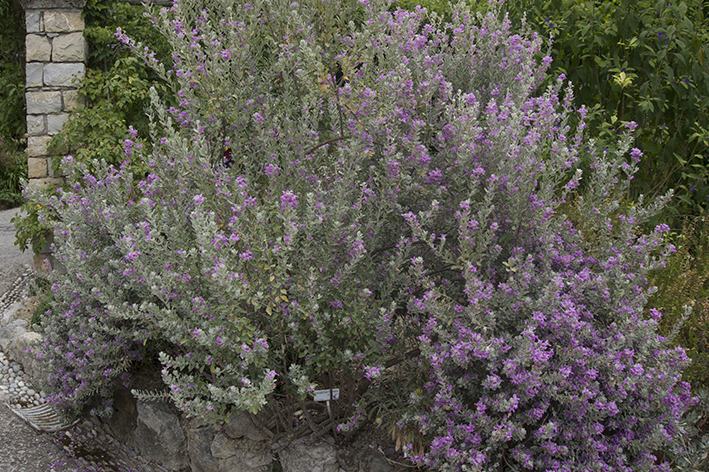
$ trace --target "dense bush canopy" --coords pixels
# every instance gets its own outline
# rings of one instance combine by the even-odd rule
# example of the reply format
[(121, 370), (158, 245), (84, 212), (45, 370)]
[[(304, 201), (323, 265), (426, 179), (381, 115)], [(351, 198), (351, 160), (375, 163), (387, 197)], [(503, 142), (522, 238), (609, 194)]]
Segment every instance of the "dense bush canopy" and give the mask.
[[(642, 162), (642, 152), (629, 146), (635, 125), (629, 122), (612, 154), (583, 138), (585, 109), (574, 109), (573, 90), (562, 75), (546, 90), (537, 89), (552, 58), (544, 55), (544, 40), (524, 28), (516, 32), (495, 8), (478, 17), (462, 4), (455, 8), (449, 25), (419, 9), (389, 11), (389, 2), (374, 0), (319, 2), (254, 1), (246, 4), (215, 0), (206, 5), (186, 1), (152, 15), (173, 48), (173, 64), (165, 64), (119, 30), (117, 36), (174, 87), (178, 106), (164, 106), (152, 92), (150, 148), (141, 144), (136, 129), (123, 142), (125, 162), (119, 169), (94, 161), (94, 173), (70, 156), (64, 162), (69, 186), (50, 197), (36, 196), (57, 219), (54, 248), (67, 273), (51, 273), (55, 303), (42, 320), (47, 341), (43, 356), (50, 368), (48, 388), (58, 406), (80, 412), (95, 396), (110, 403), (110, 385), (151, 349), (159, 349), (165, 392), (185, 414), (218, 420), (234, 410), (254, 411), (296, 403), (318, 387), (343, 390), (333, 412), (341, 432), (353, 426), (370, 400), (400, 392), (390, 409), (394, 429), (415, 436), (405, 447), (415, 461), (445, 470), (664, 470), (654, 454), (680, 433), (678, 420), (691, 402), (688, 384), (679, 382), (688, 357), (657, 334), (658, 311), (645, 320), (642, 313), (650, 291), (645, 276), (674, 249), (662, 245), (663, 224), (647, 235), (637, 229), (669, 201), (619, 203)], [(592, 162), (589, 176), (577, 169), (580, 151), (587, 147)], [(136, 179), (129, 168), (139, 162), (146, 177)], [(584, 193), (576, 192), (582, 177), (587, 181)], [(568, 120), (580, 123), (571, 133)]]

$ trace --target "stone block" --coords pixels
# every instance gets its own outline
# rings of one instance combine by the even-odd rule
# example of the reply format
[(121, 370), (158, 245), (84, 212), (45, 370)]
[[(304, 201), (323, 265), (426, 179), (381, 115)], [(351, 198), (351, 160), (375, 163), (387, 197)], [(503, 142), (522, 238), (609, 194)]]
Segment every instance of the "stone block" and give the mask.
[(219, 462), (219, 472), (270, 472), (273, 468), (273, 453), (267, 441), (252, 441), (248, 439), (231, 439), (220, 433), (217, 433), (210, 446), (212, 457)]
[(137, 401), (138, 416), (137, 421), (137, 427), (134, 433), (134, 445), (144, 459), (157, 462), (168, 470), (177, 471), (184, 469), (189, 466), (184, 455), (187, 443), (177, 417), (164, 402), (151, 402)]
[(80, 106), (82, 102), (82, 98), (76, 90), (66, 90), (62, 92), (63, 101), (63, 105), (62, 110), (65, 112), (70, 112)]
[(31, 179), (40, 178), (44, 178), (48, 176), (48, 167), (46, 158), (32, 158), (32, 157), (28, 159), (28, 177)]
[(86, 4), (87, 0), (18, 0), (18, 3), (22, 5), (25, 10), (41, 10), (56, 9), (70, 10), (83, 9)]
[(47, 134), (46, 129), (45, 119), (45, 115), (26, 115), (27, 131), (30, 136), (41, 136)]
[(53, 163), (54, 159), (50, 157), (47, 161), (48, 171), (48, 176), (53, 177), (62, 177), (62, 173), (61, 169), (58, 164), (56, 169)]
[(47, 131), (49, 135), (54, 135), (61, 131), (64, 124), (68, 120), (69, 114), (67, 113), (63, 113), (55, 115), (47, 115)]
[(60, 92), (56, 91), (32, 91), (26, 93), (27, 114), (43, 114), (58, 113), (62, 111), (62, 97)]
[(54, 32), (61, 33), (81, 31), (84, 29), (84, 22), (81, 16), (81, 11), (51, 11), (44, 11), (44, 28), (46, 32)]
[(27, 63), (26, 66), (26, 88), (37, 87), (42, 87), (43, 83), (43, 63)]
[[(279, 451), (280, 462), (283, 472), (338, 472), (340, 468), (337, 459), (337, 452), (334, 446), (328, 442), (320, 440), (313, 437), (310, 441), (295, 441), (291, 442), (285, 447)], [(327, 437), (330, 441), (334, 442), (331, 437)]]
[(7, 353), (9, 357), (22, 365), (25, 372), (34, 378), (41, 378), (44, 376), (42, 370), (42, 364), (37, 358), (35, 352), (31, 351), (42, 344), (43, 338), (38, 332), (25, 332), (14, 338), (7, 348)]
[(26, 32), (29, 33), (36, 33), (44, 31), (42, 11), (40, 10), (25, 10)]
[(48, 156), (48, 143), (51, 138), (48, 136), (29, 136), (27, 143), (27, 152), (30, 157)]
[(83, 77), (85, 72), (85, 65), (82, 63), (50, 63), (45, 65), (44, 70), (44, 84), (48, 86), (65, 87), (78, 87), (78, 84), (74, 82), (74, 79), (79, 79)]
[(192, 472), (219, 472), (219, 462), (212, 456), (211, 449), (211, 445), (215, 436), (214, 428), (209, 426), (196, 426), (193, 420), (185, 432), (187, 438), (190, 461), (190, 467)]
[(53, 39), (52, 44), (52, 62), (84, 62), (87, 54), (87, 47), (86, 42), (81, 32), (74, 32), (76, 33), (62, 34)]
[(47, 62), (51, 60), (51, 56), (52, 48), (49, 40), (46, 36), (38, 34), (26, 34), (26, 62)]
[[(29, 179), (28, 187), (33, 190), (41, 190), (51, 188), (55, 188), (61, 186), (64, 182), (63, 178), (44, 178), (40, 179)], [(34, 264), (35, 268), (39, 268), (43, 267), (36, 258), (38, 256), (35, 256)], [(48, 256), (46, 255), (38, 255), (41, 256)]]

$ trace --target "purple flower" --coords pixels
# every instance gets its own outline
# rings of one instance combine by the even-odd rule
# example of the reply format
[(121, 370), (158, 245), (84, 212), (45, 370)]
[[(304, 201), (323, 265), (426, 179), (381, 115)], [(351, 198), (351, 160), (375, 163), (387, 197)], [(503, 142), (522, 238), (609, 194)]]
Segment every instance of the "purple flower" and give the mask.
[(362, 369), (364, 369), (364, 377), (368, 380), (373, 380), (377, 378), (381, 375), (383, 368), (381, 365), (376, 365), (374, 366), (366, 366)]
[(288, 208), (295, 208), (298, 204), (297, 200), (297, 196), (291, 190), (287, 190), (282, 192), (282, 196), (280, 198), (281, 205), (280, 207), (281, 211), (285, 211)]
[(264, 171), (265, 174), (269, 176), (277, 176), (280, 170), (279, 166), (275, 164), (270, 164), (268, 165), (267, 165)]
[(124, 153), (126, 157), (133, 155), (134, 151), (133, 147), (134, 143), (131, 139), (127, 139), (123, 141), (124, 149)]

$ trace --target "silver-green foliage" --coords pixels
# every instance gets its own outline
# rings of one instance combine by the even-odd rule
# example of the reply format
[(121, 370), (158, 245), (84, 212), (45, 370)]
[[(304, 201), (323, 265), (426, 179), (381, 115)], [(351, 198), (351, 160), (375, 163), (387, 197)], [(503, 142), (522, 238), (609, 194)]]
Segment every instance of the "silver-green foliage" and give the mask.
[[(656, 457), (650, 454), (678, 433), (677, 421), (690, 403), (688, 385), (679, 382), (687, 357), (656, 334), (657, 320), (643, 320), (648, 271), (662, 264), (662, 226), (647, 236), (636, 231), (669, 197), (652, 204), (618, 205), (642, 156), (625, 135), (615, 154), (594, 154), (588, 191), (575, 202), (578, 215), (570, 219), (558, 213), (578, 186), (581, 173), (576, 171), (583, 126), (572, 136), (566, 123), (573, 111), (573, 94), (562, 77), (544, 92), (535, 91), (551, 59), (536, 60), (544, 42), (526, 31), (516, 34), (496, 10), (474, 17), (463, 3), (455, 8), (451, 26), (417, 12), (389, 11), (387, 1), (255, 1), (247, 4), (216, 0), (203, 10), (198, 2), (177, 3), (154, 18), (174, 48), (174, 65), (159, 65), (150, 53), (118, 31), (117, 35), (174, 85), (179, 107), (163, 107), (152, 93), (150, 152), (143, 151), (134, 131), (124, 143), (126, 161), (137, 160), (148, 170), (143, 179), (133, 179), (128, 161), (118, 170), (97, 162), (94, 175), (72, 158), (65, 159), (68, 187), (40, 203), (59, 216), (55, 234), (56, 254), (68, 271), (52, 274), (56, 304), (42, 322), (48, 339), (45, 355), (50, 367), (49, 389), (61, 405), (78, 411), (94, 393), (107, 400), (109, 385), (149, 348), (161, 350), (162, 378), (175, 405), (188, 414), (218, 420), (233, 410), (257, 412), (267, 405), (295, 405), (315, 388), (340, 387), (340, 401), (333, 403), (333, 419), (346, 429), (363, 413), (352, 406), (366, 394), (400, 392), (406, 396), (377, 403), (394, 406), (396, 427), (426, 433), (428, 453), (416, 461), (450, 470), (520, 469), (535, 464), (558, 470), (657, 470)], [(414, 375), (401, 377), (403, 360)]]

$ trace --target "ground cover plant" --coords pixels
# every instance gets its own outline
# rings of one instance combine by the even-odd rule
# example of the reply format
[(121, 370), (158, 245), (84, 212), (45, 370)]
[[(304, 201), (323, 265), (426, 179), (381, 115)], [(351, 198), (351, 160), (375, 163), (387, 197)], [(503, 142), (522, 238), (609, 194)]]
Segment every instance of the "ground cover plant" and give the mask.
[[(669, 194), (651, 202), (622, 200), (643, 156), (631, 143), (635, 125), (627, 124), (611, 154), (583, 137), (585, 109), (575, 109), (572, 86), (561, 75), (549, 88), (537, 90), (551, 61), (544, 40), (524, 28), (515, 32), (496, 7), (477, 17), (462, 3), (453, 9), (449, 25), (419, 9), (406, 13), (381, 0), (236, 3), (216, 0), (205, 5), (186, 2), (150, 14), (173, 48), (172, 64), (164, 64), (119, 29), (116, 36), (171, 84), (180, 103), (165, 107), (153, 91), (148, 137), (131, 128), (123, 143), (124, 165), (64, 159), (67, 186), (51, 196), (36, 193), (41, 218), (54, 218), (55, 254), (67, 271), (50, 273), (54, 302), (42, 318), (48, 376), (46, 388), (56, 405), (71, 413), (110, 413), (111, 385), (127, 379), (131, 365), (158, 349), (166, 395), (187, 415), (219, 420), (232, 411), (271, 412), (253, 417), (273, 439), (319, 429), (346, 436), (371, 414), (390, 426), (413, 462), (443, 470), (667, 470), (656, 454), (682, 433), (680, 418), (692, 401), (688, 384), (680, 381), (688, 356), (658, 333), (659, 310), (642, 316), (650, 293), (647, 272), (661, 266), (673, 247), (663, 244), (664, 224), (643, 235), (640, 227), (669, 201)], [(296, 427), (281, 410), (302, 409), (314, 388), (341, 388), (340, 397), (320, 419)], [(587, 176), (577, 169), (580, 152), (587, 147), (592, 162)], [(576, 216), (568, 219), (562, 209), (573, 202)]]

